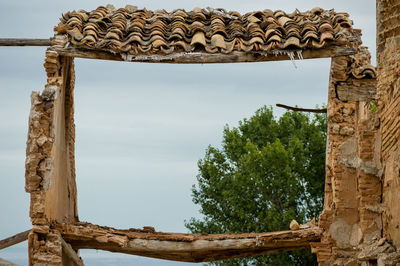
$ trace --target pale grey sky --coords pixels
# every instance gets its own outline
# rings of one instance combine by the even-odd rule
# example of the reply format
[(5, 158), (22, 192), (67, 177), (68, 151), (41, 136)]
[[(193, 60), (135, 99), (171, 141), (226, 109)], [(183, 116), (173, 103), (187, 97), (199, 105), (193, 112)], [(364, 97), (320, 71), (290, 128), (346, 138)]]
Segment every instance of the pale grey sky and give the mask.
[[(183, 221), (194, 216), (199, 217), (198, 208), (191, 201), (191, 187), (195, 182), (198, 159), (202, 158), (208, 145), (220, 146), (223, 127), (227, 124), (234, 126), (239, 120), (252, 115), (260, 106), (280, 103), (310, 107), (326, 102), (330, 59), (296, 61), (297, 69), (290, 61), (259, 63), (196, 65), (182, 65), (127, 63), (94, 60), (76, 59), (75, 115), (76, 121), (76, 159), (79, 215), (81, 220), (121, 228), (154, 226), (156, 230), (174, 232), (185, 232)], [(0, 199), (0, 239), (30, 228), (29, 198), (24, 189), (24, 170), (25, 148), (31, 91), (43, 90), (46, 79), (43, 64), (45, 47), (0, 47)], [(269, 8), (273, 10), (281, 9), (290, 13), (297, 8), (302, 11), (318, 6), (342, 12), (348, 12), (355, 25), (363, 30), (363, 43), (370, 48), (375, 65), (375, 0), (300, 1), (231, 1), (223, 0), (209, 1), (180, 0), (158, 1), (135, 1), (134, 5), (151, 9), (166, 9), (170, 11), (177, 8), (211, 7), (244, 12)], [(0, 37), (45, 38), (52, 36), (52, 31), (62, 13), (69, 10), (80, 9), (92, 10), (98, 6), (113, 3), (117, 8), (133, 2), (121, 1), (16, 1), (0, 0)], [(161, 265), (161, 261), (111, 253), (82, 251), (87, 265), (97, 265), (96, 258), (118, 265)], [(0, 251), (0, 256), (25, 265), (27, 260), (26, 243)], [(162, 262), (162, 265), (184, 265), (176, 262)], [(276, 115), (282, 114), (282, 110), (277, 110)]]

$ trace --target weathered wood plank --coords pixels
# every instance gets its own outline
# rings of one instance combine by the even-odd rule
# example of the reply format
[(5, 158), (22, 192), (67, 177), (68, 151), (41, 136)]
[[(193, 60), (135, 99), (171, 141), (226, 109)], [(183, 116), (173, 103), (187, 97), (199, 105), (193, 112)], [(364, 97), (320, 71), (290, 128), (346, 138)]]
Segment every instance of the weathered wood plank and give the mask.
[(375, 100), (376, 96), (376, 79), (363, 79), (359, 80), (350, 80), (345, 82), (341, 82), (336, 86), (336, 90), (338, 98), (342, 101), (370, 101)]
[[(116, 53), (109, 52), (101, 50), (87, 49), (71, 47), (63, 48), (51, 47), (61, 55), (73, 57), (94, 59), (111, 60), (135, 62), (160, 63), (202, 64), (207, 63), (228, 63), (253, 62), (292, 60), (286, 52), (276, 51), (269, 54), (262, 52), (233, 52), (229, 54), (225, 54), (219, 53), (213, 54), (201, 52), (190, 52), (192, 53), (183, 52), (166, 55), (139, 55), (135, 56), (131, 55), (123, 55)], [(341, 46), (331, 46), (331, 47), (320, 49), (308, 49), (297, 52), (298, 51), (292, 51), (293, 59), (331, 58), (330, 57), (350, 55), (356, 53), (355, 49), (351, 47)]]
[(0, 250), (11, 246), (22, 242), (28, 239), (28, 235), (30, 231), (31, 230), (27, 230), (23, 232), (22, 232), (7, 238), (2, 240), (0, 240)]
[(51, 40), (50, 38), (46, 39), (36, 39), (18, 38), (0, 38), (0, 46), (50, 46), (51, 44)]
[(15, 264), (11, 262), (4, 259), (0, 258), (0, 265), (3, 266), (20, 266), (17, 264)]
[(99, 249), (109, 251), (176, 261), (197, 262), (213, 261), (217, 260), (253, 256), (290, 250), (310, 248), (310, 242), (318, 242), (322, 233), (322, 229), (315, 227), (293, 231), (285, 231), (265, 233), (231, 234), (219, 234), (203, 235), (171, 233), (164, 233), (152, 231), (140, 230), (119, 230), (107, 227), (102, 227), (85, 223), (86, 224), (61, 224), (55, 225), (55, 228), (60, 231), (64, 239), (70, 243), (74, 249)]
[(75, 265), (80, 266), (84, 266), (84, 264), (81, 259), (77, 254), (72, 248), (70, 244), (66, 243), (64, 239), (62, 237), (61, 239), (61, 243), (63, 250), (63, 251), (65, 254)]

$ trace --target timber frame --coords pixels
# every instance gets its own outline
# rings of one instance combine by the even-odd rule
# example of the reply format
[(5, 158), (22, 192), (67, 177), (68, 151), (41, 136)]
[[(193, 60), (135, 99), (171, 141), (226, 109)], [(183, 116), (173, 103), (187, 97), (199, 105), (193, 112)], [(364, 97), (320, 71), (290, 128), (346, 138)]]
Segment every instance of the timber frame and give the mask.
[[(30, 214), (33, 227), (28, 236), (30, 265), (84, 265), (79, 255), (79, 249), (97, 249), (177, 261), (200, 262), (252, 256), (298, 249), (312, 249), (321, 264), (332, 264), (335, 260), (346, 258), (349, 247), (361, 252), (359, 246), (367, 241), (366, 235), (373, 234), (382, 228), (364, 226), (381, 214), (372, 215), (366, 211), (367, 205), (371, 205), (380, 191), (368, 195), (362, 188), (369, 191), (376, 186), (379, 166), (366, 157), (356, 163), (341, 156), (337, 151), (353, 142), (362, 146), (363, 139), (356, 137), (361, 134), (373, 135), (376, 129), (363, 120), (374, 120), (368, 115), (370, 102), (375, 100), (376, 88), (376, 69), (370, 65), (370, 56), (368, 50), (361, 46), (360, 30), (346, 28), (340, 41), (333, 41), (319, 48), (309, 47), (290, 49), (275, 48), (267, 51), (234, 51), (230, 53), (186, 52), (134, 54), (117, 53), (108, 49), (98, 49), (71, 44), (71, 36), (62, 31), (56, 32), (47, 51), (44, 65), (47, 75), (47, 83), (43, 91), (32, 93), (26, 156), (26, 191), (31, 195)], [(74, 80), (74, 57), (82, 58), (138, 62), (195, 64), (216, 63), (254, 62), (320, 58), (332, 58), (327, 111), (328, 117), (328, 142), (327, 149), (325, 199), (324, 210), (317, 225), (310, 223), (289, 231), (257, 233), (202, 235), (156, 232), (152, 227), (122, 230), (79, 222), (78, 214), (75, 168)], [(335, 232), (350, 226), (350, 231), (345, 233), (351, 235), (351, 240), (339, 239)], [(357, 147), (349, 153), (360, 152)], [(360, 203), (364, 209), (359, 210)]]

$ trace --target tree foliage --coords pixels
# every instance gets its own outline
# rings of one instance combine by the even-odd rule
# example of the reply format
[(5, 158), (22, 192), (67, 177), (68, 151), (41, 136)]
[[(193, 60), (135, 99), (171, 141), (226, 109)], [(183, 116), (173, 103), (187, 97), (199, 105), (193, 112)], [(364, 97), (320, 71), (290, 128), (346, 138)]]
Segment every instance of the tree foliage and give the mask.
[[(299, 222), (304, 222), (318, 216), (322, 210), (325, 170), (326, 114), (308, 115), (298, 112), (288, 111), (278, 119), (274, 118), (272, 108), (264, 107), (256, 111), (253, 117), (240, 121), (238, 127), (229, 128), (227, 125), (224, 130), (222, 147), (220, 149), (210, 146), (206, 150), (205, 157), (198, 162), (199, 172), (197, 178), (197, 185), (193, 185), (192, 192), (193, 202), (201, 206), (202, 219), (191, 219), (185, 222), (186, 227), (193, 233), (219, 233), (264, 232), (287, 230), (291, 220), (295, 219)], [(217, 265), (316, 265), (316, 259), (307, 251), (292, 251), (244, 259), (229, 260), (213, 263)]]

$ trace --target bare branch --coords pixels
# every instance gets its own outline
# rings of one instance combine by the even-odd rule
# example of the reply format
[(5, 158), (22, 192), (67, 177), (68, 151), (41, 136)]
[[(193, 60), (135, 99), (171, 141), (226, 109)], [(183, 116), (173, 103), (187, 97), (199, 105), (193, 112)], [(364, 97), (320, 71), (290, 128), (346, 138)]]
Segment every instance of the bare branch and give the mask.
[(326, 113), (327, 111), (327, 109), (326, 108), (322, 109), (309, 109), (293, 107), (281, 104), (276, 104), (277, 107), (279, 107), (295, 111), (307, 112), (318, 113)]

